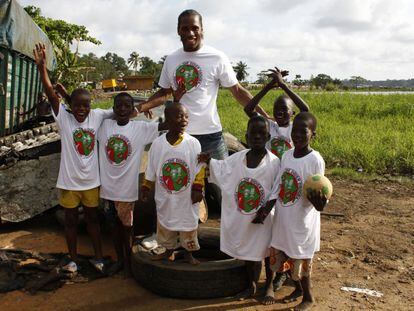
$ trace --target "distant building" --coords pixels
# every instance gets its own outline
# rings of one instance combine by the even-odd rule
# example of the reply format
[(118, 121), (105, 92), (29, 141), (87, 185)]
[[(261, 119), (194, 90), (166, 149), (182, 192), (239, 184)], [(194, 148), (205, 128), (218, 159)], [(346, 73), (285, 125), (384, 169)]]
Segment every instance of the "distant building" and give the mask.
[(154, 88), (154, 78), (155, 77), (147, 75), (149, 76), (126, 76), (122, 78), (123, 82), (125, 82), (128, 90), (150, 90)]

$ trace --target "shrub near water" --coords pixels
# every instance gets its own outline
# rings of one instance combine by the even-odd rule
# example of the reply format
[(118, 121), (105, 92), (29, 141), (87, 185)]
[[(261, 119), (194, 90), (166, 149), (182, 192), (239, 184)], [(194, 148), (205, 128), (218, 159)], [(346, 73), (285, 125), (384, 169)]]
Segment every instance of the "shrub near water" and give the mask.
[[(362, 168), (365, 172), (385, 174), (414, 175), (414, 94), (369, 95), (350, 93), (324, 93), (304, 92), (300, 94), (309, 105), (311, 110), (316, 116), (318, 120), (317, 136), (312, 144), (313, 148), (319, 151), (325, 159), (328, 168), (333, 168), (338, 166), (353, 169)], [(244, 141), (247, 119), (240, 105), (234, 100), (229, 91), (221, 89), (218, 100), (218, 108), (224, 129), (230, 132), (238, 138)], [(282, 93), (276, 90), (269, 92), (260, 105), (271, 115), (274, 99)]]

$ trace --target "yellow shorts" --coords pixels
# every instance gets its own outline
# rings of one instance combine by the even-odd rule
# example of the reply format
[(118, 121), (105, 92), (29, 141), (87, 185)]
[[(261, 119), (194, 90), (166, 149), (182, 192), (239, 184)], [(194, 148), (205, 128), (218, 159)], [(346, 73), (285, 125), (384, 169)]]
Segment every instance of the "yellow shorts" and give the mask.
[(71, 190), (59, 189), (59, 204), (65, 208), (75, 208), (81, 205), (85, 207), (99, 207), (99, 187), (97, 187), (92, 189), (80, 191)]

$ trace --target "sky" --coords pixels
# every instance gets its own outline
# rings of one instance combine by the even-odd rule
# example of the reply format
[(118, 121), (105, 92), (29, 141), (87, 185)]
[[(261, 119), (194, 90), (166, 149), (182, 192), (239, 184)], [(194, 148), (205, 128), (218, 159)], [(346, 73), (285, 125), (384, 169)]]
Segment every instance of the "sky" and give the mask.
[(177, 17), (183, 10), (191, 8), (200, 12), (203, 17), (204, 35), (204, 43), (225, 52), (233, 64), (243, 60), (248, 66), (248, 80), (255, 81), (259, 72), (276, 66), (290, 71), (290, 80), (299, 75), (307, 79), (320, 73), (328, 74), (333, 78), (346, 79), (356, 75), (370, 80), (403, 79), (414, 78), (414, 24), (412, 20), (414, 13), (414, 1), (405, 0), (220, 0), (39, 0), (17, 0), (22, 6), (31, 5), (40, 7), (44, 16), (86, 26), (92, 36), (100, 40), (102, 44), (98, 46), (86, 43), (80, 44), (80, 53), (94, 52), (99, 57), (111, 51), (127, 59), (131, 52), (136, 51), (141, 56), (147, 56), (156, 61), (182, 46), (176, 31)]

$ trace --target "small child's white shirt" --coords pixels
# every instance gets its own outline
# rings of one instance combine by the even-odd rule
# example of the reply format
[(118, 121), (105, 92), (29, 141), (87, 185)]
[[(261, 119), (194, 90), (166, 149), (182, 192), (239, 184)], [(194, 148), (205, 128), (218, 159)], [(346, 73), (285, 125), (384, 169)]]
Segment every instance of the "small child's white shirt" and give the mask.
[(312, 258), (315, 252), (320, 250), (320, 212), (315, 209), (303, 192), (303, 186), (308, 176), (316, 174), (324, 174), (325, 166), (324, 160), (316, 150), (301, 158), (293, 157), (294, 149), (287, 150), (282, 158), (278, 190), (272, 191), (272, 200), (277, 198), (276, 209), (276, 219), (273, 226), (271, 246), (282, 251), (291, 258), (298, 259), (307, 259)]

